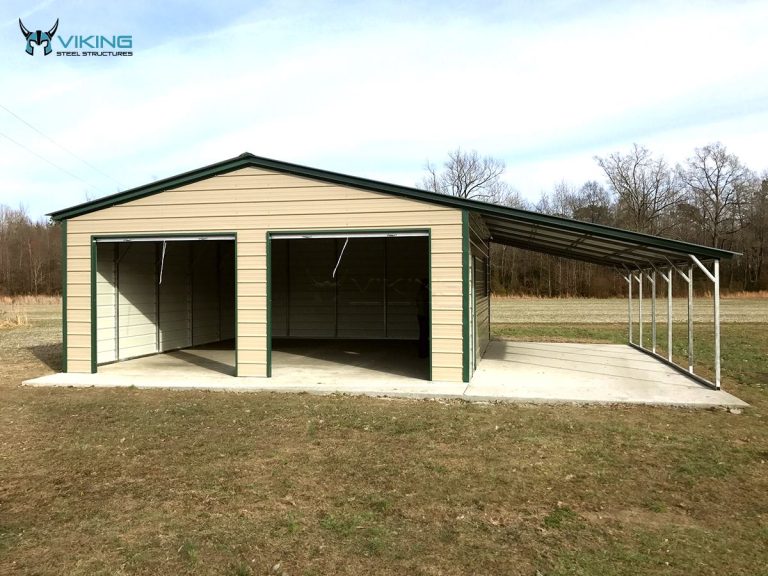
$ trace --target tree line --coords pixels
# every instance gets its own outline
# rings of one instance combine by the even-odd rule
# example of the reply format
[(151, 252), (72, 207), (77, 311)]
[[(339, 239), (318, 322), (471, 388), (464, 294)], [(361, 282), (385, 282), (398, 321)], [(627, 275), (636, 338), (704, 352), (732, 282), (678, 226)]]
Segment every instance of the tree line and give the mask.
[(0, 204), (0, 296), (25, 294), (44, 295), (61, 294), (61, 236), (58, 224), (54, 224), (45, 219), (32, 220), (23, 207), (15, 209)]
[[(608, 225), (738, 252), (743, 255), (721, 264), (721, 285), (724, 291), (755, 291), (768, 289), (768, 268), (765, 261), (768, 254), (768, 172), (759, 175), (745, 165), (720, 142), (695, 149), (690, 157), (674, 166), (645, 147), (635, 144), (629, 150), (593, 158), (605, 175), (605, 182), (588, 181), (578, 187), (563, 181), (534, 202), (525, 201), (518, 192), (501, 179), (505, 164), (498, 159), (460, 150), (451, 151), (441, 169), (427, 163), (426, 175), (419, 185), (423, 189), (600, 224)], [(494, 244), (491, 251), (491, 285), (494, 293), (548, 296), (618, 296), (625, 291), (625, 281), (603, 267)], [(697, 288), (710, 289), (703, 281)]]
[[(427, 163), (425, 177), (418, 185), (423, 189), (600, 224), (624, 228), (739, 252), (743, 256), (721, 263), (721, 283), (724, 291), (755, 291), (768, 289), (768, 171), (758, 175), (719, 143), (698, 147), (687, 160), (674, 166), (643, 146), (633, 145), (629, 150), (594, 159), (605, 175), (605, 182), (588, 181), (578, 186), (563, 181), (542, 194), (536, 202), (528, 202), (503, 179), (505, 168), (503, 161), (472, 151), (453, 150), (440, 168)], [(495, 244), (491, 248), (491, 285), (493, 293), (547, 296), (587, 296), (602, 297), (622, 294), (625, 289), (625, 280), (599, 266)], [(33, 220), (23, 207), (15, 209), (0, 204), (0, 295), (35, 294), (59, 294), (61, 290), (61, 238), (59, 225), (44, 219)], [(709, 289), (703, 281), (699, 288)]]

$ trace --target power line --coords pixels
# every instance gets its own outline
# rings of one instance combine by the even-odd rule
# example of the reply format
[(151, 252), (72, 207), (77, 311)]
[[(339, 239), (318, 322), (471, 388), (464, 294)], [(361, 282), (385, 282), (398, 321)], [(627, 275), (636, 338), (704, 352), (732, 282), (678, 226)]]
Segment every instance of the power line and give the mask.
[(39, 154), (33, 150), (15, 140), (4, 133), (0, 132), (0, 135), (8, 140), (52, 166), (85, 184), (92, 189), (98, 191), (98, 188), (93, 185), (82, 178), (58, 165)]
[(66, 152), (86, 165), (97, 172), (108, 178), (121, 187), (123, 187), (121, 183), (111, 176), (107, 174), (86, 160), (64, 146), (60, 144), (14, 112), (1, 103), (0, 104), (0, 108), (1, 108), (21, 122), (42, 136), (62, 150)]

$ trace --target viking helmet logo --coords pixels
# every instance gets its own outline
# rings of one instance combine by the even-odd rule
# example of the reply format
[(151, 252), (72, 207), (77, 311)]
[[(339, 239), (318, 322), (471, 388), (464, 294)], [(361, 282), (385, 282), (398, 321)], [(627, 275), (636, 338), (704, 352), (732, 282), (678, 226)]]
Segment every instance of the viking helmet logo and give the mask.
[(19, 23), (21, 31), (27, 41), (26, 53), (30, 55), (34, 55), (33, 43), (42, 46), (44, 42), (44, 54), (45, 56), (49, 55), (52, 51), (51, 45), (59, 23), (58, 18), (50, 30), (46, 32), (39, 30), (32, 32), (25, 27), (20, 18), (19, 19)]

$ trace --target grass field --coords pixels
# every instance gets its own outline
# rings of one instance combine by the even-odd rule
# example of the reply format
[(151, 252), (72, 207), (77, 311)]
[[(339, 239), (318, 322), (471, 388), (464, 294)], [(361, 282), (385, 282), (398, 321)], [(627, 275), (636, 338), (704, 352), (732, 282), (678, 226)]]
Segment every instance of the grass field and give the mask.
[[(0, 574), (136, 574), (307, 575), (412, 574), (615, 575), (768, 574), (768, 332), (766, 324), (729, 322), (723, 326), (725, 388), (754, 405), (742, 413), (645, 407), (510, 405), (314, 396), (303, 394), (240, 394), (119, 389), (48, 389), (19, 387), (24, 378), (56, 370), (61, 357), (57, 306), (30, 309), (30, 325), (0, 330)], [(613, 316), (598, 324), (583, 316), (581, 303), (567, 305), (564, 325), (497, 323), (494, 334), (508, 338), (616, 342), (624, 340), (623, 316)], [(765, 313), (766, 301), (756, 304)]]
[[(627, 323), (627, 299), (542, 299), (502, 298), (493, 300), (491, 310), (493, 323)], [(738, 299), (725, 298), (721, 300), (721, 322), (726, 323), (736, 323), (747, 322), (768, 323), (768, 298), (763, 299), (743, 298)], [(713, 322), (713, 304), (711, 298), (695, 298), (693, 309), (695, 322)], [(687, 299), (673, 298), (673, 323), (687, 323)], [(666, 300), (659, 298), (657, 302), (657, 321), (666, 320), (667, 306)], [(650, 322), (651, 316), (651, 303), (646, 294), (643, 304), (643, 314), (645, 321)], [(638, 315), (638, 301), (635, 295), (633, 302), (633, 317), (636, 322)]]

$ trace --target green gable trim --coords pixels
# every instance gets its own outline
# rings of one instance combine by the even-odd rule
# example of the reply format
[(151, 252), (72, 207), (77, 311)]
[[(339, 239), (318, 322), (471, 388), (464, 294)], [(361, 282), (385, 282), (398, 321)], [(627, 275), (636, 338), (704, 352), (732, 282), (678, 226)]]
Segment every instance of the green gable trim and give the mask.
[(631, 242), (637, 244), (676, 251), (685, 254), (692, 254), (705, 259), (729, 259), (738, 253), (616, 228), (518, 209), (416, 189), (260, 157), (247, 153), (239, 156), (109, 196), (50, 213), (50, 217), (55, 221), (71, 218), (148, 196), (209, 178), (245, 168), (252, 167), (329, 183), (361, 189), (463, 210), (469, 210), (485, 216), (502, 218), (536, 225), (551, 226), (565, 230)]

